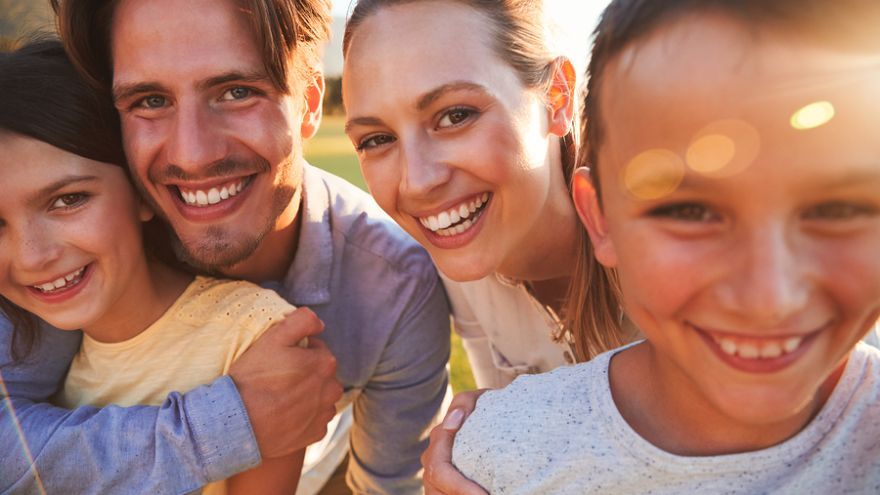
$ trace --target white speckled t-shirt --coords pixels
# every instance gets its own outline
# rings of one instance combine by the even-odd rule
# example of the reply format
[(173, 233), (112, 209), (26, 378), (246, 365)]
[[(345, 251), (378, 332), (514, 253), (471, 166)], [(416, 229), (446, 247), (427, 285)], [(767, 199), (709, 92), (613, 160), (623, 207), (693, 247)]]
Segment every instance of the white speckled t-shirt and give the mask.
[(880, 351), (861, 343), (854, 350), (838, 385), (818, 415), (799, 433), (783, 443), (760, 451), (720, 456), (688, 457), (670, 454), (645, 441), (626, 423), (613, 402), (608, 379), (609, 360), (620, 349), (608, 352), (583, 365), (561, 368), (547, 374), (520, 377), (505, 389), (485, 393), (455, 439), (453, 462), (464, 474), (494, 494), (582, 494), (587, 493), (644, 494), (721, 493), (754, 494), (880, 494)]

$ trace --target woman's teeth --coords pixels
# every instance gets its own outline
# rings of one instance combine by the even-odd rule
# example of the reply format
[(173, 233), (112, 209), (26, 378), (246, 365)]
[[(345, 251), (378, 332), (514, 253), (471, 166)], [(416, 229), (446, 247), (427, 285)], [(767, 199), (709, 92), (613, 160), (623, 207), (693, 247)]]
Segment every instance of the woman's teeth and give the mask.
[(84, 266), (75, 271), (70, 273), (51, 282), (34, 286), (34, 288), (44, 293), (49, 293), (60, 290), (60, 289), (74, 286), (80, 281), (86, 267)]
[(729, 337), (720, 337), (712, 335), (712, 338), (719, 346), (724, 353), (731, 356), (737, 356), (744, 359), (773, 359), (792, 352), (799, 348), (803, 340), (803, 337), (790, 337), (783, 339), (763, 339), (759, 342), (754, 340), (748, 341), (738, 341)]
[(227, 184), (219, 188), (215, 187), (206, 190), (192, 189), (188, 189), (178, 186), (181, 199), (189, 206), (203, 207), (216, 204), (236, 195), (245, 187), (246, 179), (242, 179), (237, 181)]
[(489, 193), (485, 192), (478, 197), (468, 202), (465, 202), (439, 214), (419, 218), (419, 222), (426, 228), (441, 236), (449, 236), (459, 234), (463, 232), (472, 226), (481, 213), (489, 198)]

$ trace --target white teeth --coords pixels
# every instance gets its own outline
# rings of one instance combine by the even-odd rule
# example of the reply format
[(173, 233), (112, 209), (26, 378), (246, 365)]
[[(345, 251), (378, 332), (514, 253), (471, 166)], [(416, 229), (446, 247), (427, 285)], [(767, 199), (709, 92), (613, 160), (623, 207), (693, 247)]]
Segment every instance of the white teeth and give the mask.
[(245, 178), (234, 183), (227, 184), (221, 187), (214, 187), (207, 190), (185, 190), (178, 188), (182, 200), (188, 205), (202, 207), (216, 204), (236, 195), (241, 192), (245, 185)]
[(78, 280), (84, 271), (85, 267), (81, 267), (80, 269), (63, 276), (51, 282), (32, 286), (35, 288), (43, 292), (51, 292), (60, 289), (69, 285), (72, 283), (78, 283)]
[[(418, 220), (424, 227), (442, 236), (447, 236), (461, 233), (473, 224), (473, 222), (476, 218), (475, 213), (488, 201), (489, 193), (482, 193), (480, 197), (435, 215), (430, 215), (426, 217), (420, 217)], [(470, 218), (470, 223), (464, 220)]]
[(713, 338), (723, 353), (730, 356), (738, 356), (744, 359), (773, 359), (792, 352), (800, 346), (803, 340), (803, 337), (791, 337), (781, 341), (777, 340), (770, 340), (742, 342), (729, 337), (713, 337)]

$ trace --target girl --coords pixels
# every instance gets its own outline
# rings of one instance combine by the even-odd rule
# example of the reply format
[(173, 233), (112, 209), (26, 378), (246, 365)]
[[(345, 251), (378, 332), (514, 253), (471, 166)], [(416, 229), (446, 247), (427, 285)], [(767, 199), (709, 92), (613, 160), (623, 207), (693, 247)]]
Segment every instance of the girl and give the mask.
[[(476, 1), (466, 0), (360, 0), (349, 18), (344, 39), (343, 97), (347, 113), (346, 131), (356, 149), (367, 185), (380, 206), (428, 250), (444, 278), (453, 309), (455, 329), (462, 337), (478, 387), (502, 387), (521, 374), (543, 372), (574, 361), (575, 356), (560, 316), (577, 253), (589, 244), (580, 235), (575, 211), (568, 194), (576, 142), (573, 126), (575, 73), (570, 61), (549, 50), (541, 0)], [(607, 333), (596, 344), (609, 349), (623, 341), (616, 333)]]
[[(0, 307), (15, 325), (12, 354), (23, 358), (32, 343), (37, 317), (63, 330), (83, 329), (82, 349), (74, 360), (57, 401), (61, 406), (159, 404), (170, 391), (187, 391), (219, 377), (246, 348), (274, 322), (280, 321), (293, 308), (273, 292), (245, 283), (192, 276), (143, 251), (141, 225), (153, 217), (151, 210), (139, 199), (127, 177), (116, 112), (108, 100), (95, 95), (75, 73), (58, 41), (40, 41), (0, 57), (0, 181), (3, 185), (0, 212)], [(302, 451), (290, 457), (265, 461), (262, 466), (206, 488), (205, 493), (293, 493), (296, 488), (303, 456)]]
[[(600, 355), (588, 363), (517, 381), (503, 391), (485, 393), (455, 441), (454, 458), (457, 467), (492, 493), (703, 493), (874, 493), (880, 485), (880, 407), (880, 352), (859, 342), (880, 317), (880, 154), (874, 134), (880, 124), (878, 6), (873, 0), (831, 2), (679, 0), (662, 2), (617, 0), (608, 8), (598, 28), (585, 113), (586, 146), (580, 156), (573, 186), (575, 205), (594, 246), (595, 259), (615, 283), (601, 289), (615, 295), (647, 340)], [(593, 329), (578, 327), (577, 340), (594, 339)]]

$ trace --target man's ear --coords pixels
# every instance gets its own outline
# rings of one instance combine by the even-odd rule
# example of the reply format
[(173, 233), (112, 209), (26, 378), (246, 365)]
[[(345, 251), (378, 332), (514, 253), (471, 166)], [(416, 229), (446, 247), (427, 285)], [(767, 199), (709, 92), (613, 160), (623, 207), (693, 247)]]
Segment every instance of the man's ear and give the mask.
[(578, 215), (587, 231), (593, 246), (594, 256), (604, 266), (610, 268), (617, 266), (617, 258), (615, 248), (607, 227), (605, 216), (598, 199), (596, 190), (589, 175), (589, 168), (581, 167), (574, 171), (572, 186), (572, 196)]
[(143, 199), (139, 199), (138, 212), (139, 218), (143, 223), (150, 221), (155, 215), (153, 209)]
[(301, 126), (301, 134), (304, 139), (309, 139), (315, 135), (319, 127), (322, 115), (322, 110), (323, 96), (325, 88), (323, 74), (317, 71), (309, 81), (304, 90), (303, 95), (305, 106)]
[(576, 73), (571, 61), (564, 57), (559, 57), (553, 61), (553, 72), (546, 96), (548, 108), (550, 112), (550, 132), (560, 137), (567, 135), (571, 129), (575, 108), (576, 82)]

